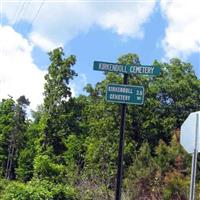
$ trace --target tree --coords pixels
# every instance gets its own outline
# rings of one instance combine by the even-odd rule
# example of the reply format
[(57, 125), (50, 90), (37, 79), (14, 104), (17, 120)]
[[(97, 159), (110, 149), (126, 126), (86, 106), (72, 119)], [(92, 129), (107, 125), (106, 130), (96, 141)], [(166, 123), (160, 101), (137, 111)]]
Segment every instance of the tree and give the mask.
[(5, 178), (10, 179), (16, 178), (15, 177), (15, 170), (17, 165), (17, 161), (20, 149), (23, 147), (24, 141), (24, 134), (26, 130), (26, 113), (25, 109), (28, 104), (29, 106), (29, 101), (24, 97), (26, 96), (22, 96), (17, 99), (17, 103), (16, 103), (11, 99), (3, 100), (1, 104), (0, 112), (0, 118), (1, 118), (0, 122), (2, 130), (1, 137), (1, 143), (2, 141), (1, 149), (5, 152), (1, 154), (4, 158), (2, 161), (2, 170), (5, 175)]
[(191, 64), (185, 63), (178, 59), (171, 59), (169, 63), (163, 63), (156, 61), (152, 64), (161, 68), (161, 75), (156, 77), (145, 77), (129, 78), (129, 84), (136, 85), (143, 85), (145, 88), (145, 94), (144, 105), (140, 106), (130, 106), (128, 109), (128, 114), (130, 114), (132, 119), (131, 125), (129, 133), (130, 138), (134, 140), (140, 145), (144, 139), (148, 141), (152, 149), (157, 145), (160, 139), (164, 141), (169, 144), (174, 130), (179, 129), (181, 125), (187, 116), (192, 112), (199, 110), (200, 106), (199, 104), (200, 96), (199, 94), (200, 90), (200, 82), (195, 75), (193, 70)]
[(76, 60), (75, 56), (71, 56), (67, 58), (64, 58), (64, 53), (62, 48), (58, 48), (49, 53), (49, 56), (51, 63), (49, 67), (47, 75), (45, 77), (46, 82), (44, 88), (44, 107), (46, 118), (46, 123), (44, 131), (45, 135), (44, 142), (45, 145), (52, 145), (54, 153), (58, 154), (64, 150), (64, 146), (62, 142), (62, 137), (69, 134), (69, 127), (65, 118), (65, 114), (69, 111), (68, 101), (71, 96), (71, 90), (69, 86), (69, 82), (73, 77), (77, 75), (74, 70), (70, 68), (75, 64)]
[[(0, 177), (0, 199), (83, 199), (105, 199), (110, 200), (114, 196), (120, 123), (120, 104), (105, 102), (106, 84), (111, 83), (122, 84), (123, 75), (119, 73), (105, 72), (105, 79), (93, 86), (89, 83), (85, 89), (89, 95), (79, 95), (79, 97), (72, 97), (71, 90), (69, 84), (73, 77), (77, 75), (72, 68), (76, 61), (75, 56), (70, 56), (66, 59), (62, 48), (58, 48), (49, 53), (51, 63), (48, 70), (44, 91), (44, 102), (33, 115), (34, 120), (26, 120), (26, 107), (30, 103), (23, 95), (15, 102), (12, 98), (1, 100), (0, 105)], [(195, 75), (191, 65), (178, 59), (172, 59), (168, 64), (156, 61), (152, 64), (161, 68), (161, 74), (156, 77), (129, 75), (129, 85), (144, 85), (145, 91), (144, 104), (140, 106), (132, 105), (127, 105), (124, 155), (123, 194), (125, 198), (134, 199), (144, 198), (153, 199), (186, 199), (188, 194), (191, 161), (191, 157), (186, 154), (179, 144), (179, 130), (182, 123), (190, 112), (199, 110), (200, 90), (200, 82)], [(129, 64), (140, 65), (139, 55), (133, 54), (127, 54), (119, 57), (118, 62), (122, 64)], [(199, 189), (198, 173), (197, 171), (197, 189)], [(5, 174), (7, 178), (17, 180), (4, 180)]]
[(8, 155), (5, 176), (7, 179), (11, 179), (15, 178), (16, 174), (15, 172), (17, 165), (17, 161), (19, 154), (20, 149), (23, 147), (24, 143), (24, 134), (26, 130), (26, 110), (25, 112), (26, 106), (28, 106), (30, 104), (29, 100), (24, 97), (26, 96), (21, 96), (17, 99), (17, 103), (14, 107), (14, 111), (15, 113), (13, 117), (14, 121), (14, 124), (13, 129), (10, 135), (9, 136)]
[(162, 198), (162, 183), (160, 175), (158, 170), (158, 166), (156, 164), (154, 159), (151, 154), (151, 150), (149, 144), (144, 142), (135, 157), (134, 163), (130, 166), (127, 173), (127, 177), (124, 182), (125, 182), (125, 191), (126, 195), (132, 199), (147, 199), (151, 200), (156, 199), (161, 200)]
[(9, 99), (3, 99), (1, 103), (0, 104), (0, 167), (1, 177), (4, 177), (6, 172), (8, 155), (8, 150), (10, 141), (10, 135), (12, 134), (14, 125), (15, 123), (14, 119), (15, 111), (14, 112), (15, 103), (13, 99), (11, 98)]

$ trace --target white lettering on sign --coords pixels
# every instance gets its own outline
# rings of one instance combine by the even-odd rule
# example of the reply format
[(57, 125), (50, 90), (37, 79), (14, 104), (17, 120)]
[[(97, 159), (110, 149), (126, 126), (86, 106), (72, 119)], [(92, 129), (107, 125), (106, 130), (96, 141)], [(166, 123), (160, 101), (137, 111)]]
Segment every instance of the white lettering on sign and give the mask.
[(121, 101), (119, 100), (124, 101), (129, 101), (130, 100), (130, 96), (126, 95), (114, 94), (110, 94), (110, 100), (117, 100)]
[(131, 73), (146, 74), (153, 74), (154, 68), (155, 67), (149, 67), (141, 66), (143, 67), (139, 66), (132, 66), (130, 67), (130, 71)]
[(143, 91), (141, 90), (137, 90), (136, 93), (136, 95), (143, 95)]
[(108, 91), (113, 92), (119, 92), (124, 93), (133, 94), (132, 88), (119, 87), (115, 87), (109, 86), (108, 89)]
[(99, 69), (102, 70), (106, 71), (121, 72), (126, 73), (127, 71), (126, 66), (120, 65), (111, 64), (105, 63), (100, 63), (99, 65)]
[(137, 96), (137, 100), (141, 101), (140, 100), (142, 99), (141, 96)]

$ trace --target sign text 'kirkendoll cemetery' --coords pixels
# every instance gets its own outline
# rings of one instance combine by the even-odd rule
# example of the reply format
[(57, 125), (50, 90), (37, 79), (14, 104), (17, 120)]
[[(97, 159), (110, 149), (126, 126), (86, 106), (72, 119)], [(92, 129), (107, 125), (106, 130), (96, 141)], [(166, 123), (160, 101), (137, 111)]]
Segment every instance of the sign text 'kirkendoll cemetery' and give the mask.
[(115, 72), (119, 73), (141, 75), (156, 75), (160, 74), (160, 68), (156, 66), (142, 65), (125, 65), (114, 63), (104, 62), (98, 61), (94, 61), (94, 70), (101, 71)]

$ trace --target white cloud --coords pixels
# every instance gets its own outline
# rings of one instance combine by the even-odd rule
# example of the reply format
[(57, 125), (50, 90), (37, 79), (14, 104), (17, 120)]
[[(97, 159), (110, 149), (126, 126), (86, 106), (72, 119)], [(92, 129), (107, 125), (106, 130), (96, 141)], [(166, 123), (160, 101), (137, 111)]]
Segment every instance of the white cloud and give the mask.
[(4, 27), (0, 26), (0, 42), (1, 46), (0, 57), (0, 99), (4, 98), (8, 98), (8, 94), (12, 96), (16, 99), (20, 97), (21, 95), (25, 95), (31, 102), (31, 109), (35, 109), (38, 104), (42, 103), (43, 96), (42, 95), (43, 92), (44, 78), (45, 71), (39, 70), (36, 65), (35, 65), (31, 56), (32, 49), (32, 45), (24, 38), (19, 34), (14, 31), (11, 27), (7, 26)]
[(32, 32), (30, 36), (30, 40), (36, 45), (41, 47), (43, 50), (47, 52), (52, 50), (58, 47), (63, 47), (63, 45), (52, 41), (50, 40), (46, 37), (44, 37), (38, 33), (34, 32)]
[(171, 1), (161, 0), (160, 5), (161, 3), (161, 9), (168, 22), (168, 26), (165, 32), (165, 37), (162, 42), (162, 45), (165, 51), (166, 58), (174, 57), (175, 56), (186, 57), (193, 53), (200, 51), (200, 11), (199, 13), (200, 5), (200, 0), (181, 0)]
[[(156, 2), (155, 0), (144, 2), (132, 1), (134, 2), (118, 2), (112, 3), (106, 2), (79, 2), (57, 3), (51, 3), (46, 0), (41, 9), (36, 20), (33, 20), (41, 4), (32, 2), (26, 3), (24, 4), (24, 8), (20, 15), (13, 16), (13, 15), (19, 6), (20, 8), (20, 4), (12, 3), (5, 3), (4, 9), (4, 13), (8, 19), (11, 24), (17, 21), (24, 20), (30, 23), (35, 22), (31, 25), (33, 25), (32, 30), (35, 33), (30, 37), (35, 44), (38, 45), (46, 51), (48, 47), (49, 49), (56, 44), (65, 44), (81, 33), (87, 32), (92, 26), (96, 25), (113, 31), (121, 36), (136, 37), (142, 37), (144, 33), (142, 27), (148, 20), (151, 14), (154, 9)], [(43, 38), (41, 43), (35, 38)], [(45, 41), (44, 38), (48, 38), (48, 41)]]
[(78, 95), (83, 94), (83, 90), (84, 88), (87, 84), (87, 79), (86, 75), (82, 73), (83, 74), (81, 74), (74, 78), (75, 79), (71, 81), (69, 85), (71, 89), (72, 93), (73, 98), (74, 97), (77, 97)]
[(102, 15), (99, 18), (99, 23), (102, 27), (110, 29), (113, 29), (117, 34), (131, 37), (139, 37), (139, 38), (143, 37), (143, 33), (142, 26), (149, 18), (154, 9), (155, 5), (155, 1), (150, 1), (152, 2), (142, 3), (133, 3), (126, 5), (126, 3), (121, 4), (121, 6), (116, 6), (114, 9), (108, 10)]

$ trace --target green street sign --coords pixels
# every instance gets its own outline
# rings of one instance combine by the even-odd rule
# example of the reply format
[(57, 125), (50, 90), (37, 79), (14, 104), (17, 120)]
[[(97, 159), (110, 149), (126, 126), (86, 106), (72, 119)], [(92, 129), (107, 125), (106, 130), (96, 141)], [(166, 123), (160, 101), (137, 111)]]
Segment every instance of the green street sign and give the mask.
[(144, 87), (142, 86), (121, 85), (119, 85), (121, 84), (109, 84), (107, 85), (106, 96), (106, 101), (111, 102), (119, 103), (130, 104), (142, 105), (144, 100)]
[(156, 66), (142, 65), (124, 65), (116, 63), (103, 62), (99, 61), (94, 61), (93, 69), (99, 71), (117, 72), (127, 74), (144, 75), (150, 75), (155, 76), (160, 74), (160, 67)]

